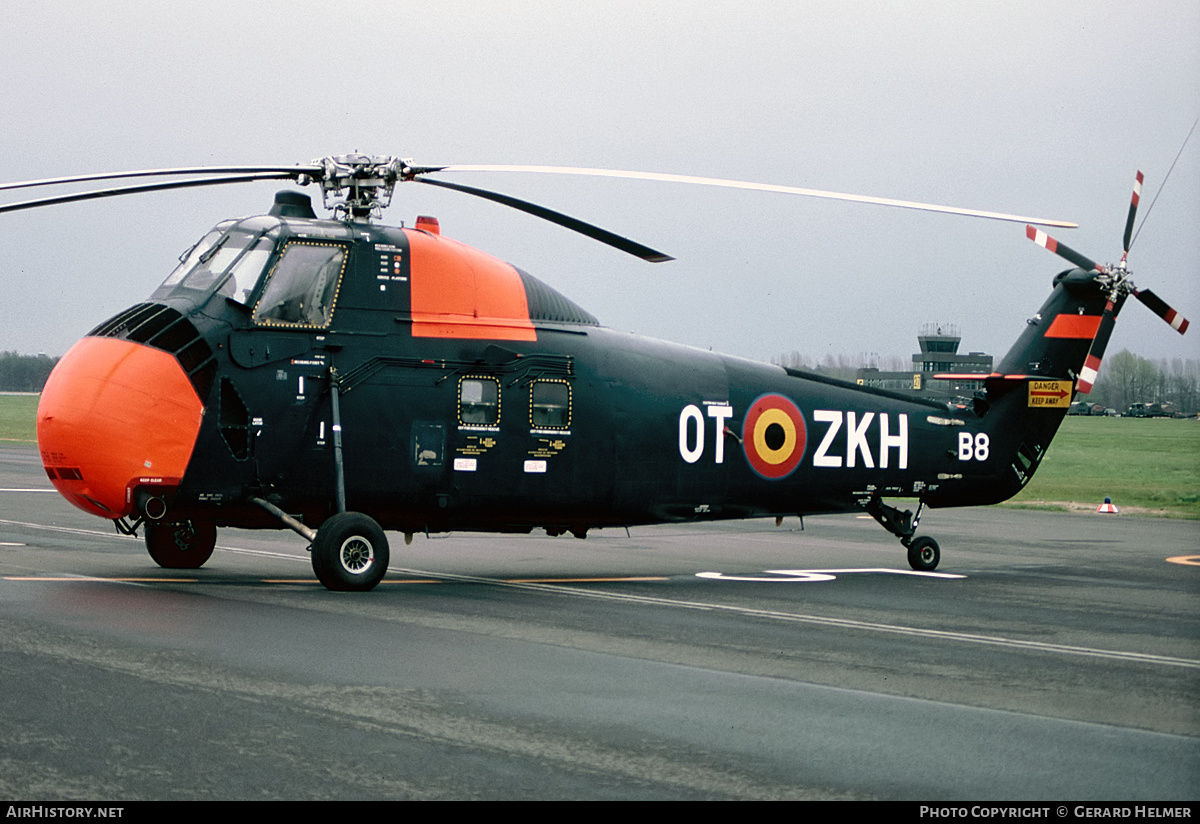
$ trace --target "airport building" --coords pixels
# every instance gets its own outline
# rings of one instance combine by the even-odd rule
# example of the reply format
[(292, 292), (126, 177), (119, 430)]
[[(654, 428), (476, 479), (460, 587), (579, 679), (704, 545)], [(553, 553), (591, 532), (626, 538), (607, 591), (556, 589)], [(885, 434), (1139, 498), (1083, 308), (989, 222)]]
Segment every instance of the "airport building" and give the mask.
[[(945, 324), (926, 324), (919, 330), (918, 341), (920, 351), (912, 355), (912, 370), (902, 372), (887, 372), (871, 367), (860, 368), (856, 374), (857, 384), (878, 388), (904, 392), (932, 398), (969, 397), (983, 388), (983, 378), (993, 371), (993, 357), (982, 352), (958, 353), (961, 337), (956, 326)], [(945, 378), (934, 378), (937, 374), (954, 376)]]

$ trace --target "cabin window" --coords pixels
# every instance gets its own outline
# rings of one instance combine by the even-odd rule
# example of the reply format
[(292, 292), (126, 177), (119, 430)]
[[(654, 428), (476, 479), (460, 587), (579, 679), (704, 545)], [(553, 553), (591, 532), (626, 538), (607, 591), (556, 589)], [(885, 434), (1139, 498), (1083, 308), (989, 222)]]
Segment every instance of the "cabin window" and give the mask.
[(329, 325), (346, 261), (346, 248), (339, 244), (304, 241), (287, 242), (271, 274), (266, 288), (255, 309), (254, 321), (262, 325), (316, 328), (324, 328)]
[(531, 384), (530, 395), (530, 422), (532, 427), (538, 429), (568, 429), (571, 423), (571, 387), (566, 381), (537, 380)]
[(440, 424), (421, 422), (414, 422), (412, 430), (412, 453), (415, 466), (423, 466), (440, 467), (443, 463), (445, 447), (445, 434), (444, 427)]
[(500, 398), (498, 381), (492, 378), (465, 377), (460, 380), (459, 389), (459, 423), (466, 425), (498, 425), (500, 414)]

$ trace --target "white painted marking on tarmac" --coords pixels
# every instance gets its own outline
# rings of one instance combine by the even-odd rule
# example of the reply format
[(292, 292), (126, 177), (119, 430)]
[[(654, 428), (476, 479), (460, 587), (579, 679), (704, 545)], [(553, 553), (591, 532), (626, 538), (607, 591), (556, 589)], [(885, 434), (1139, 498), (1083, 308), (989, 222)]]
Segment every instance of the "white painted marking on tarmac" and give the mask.
[(40, 530), (82, 535), (87, 535), (98, 536), (108, 538), (118, 538), (123, 537), (113, 532), (106, 532), (95, 530), (55, 526), (0, 519), (0, 524), (5, 525), (22, 527)]
[[(124, 536), (115, 532), (87, 529), (64, 527), (0, 519), (0, 525), (16, 526), (39, 530), (115, 539), (124, 541), (128, 540), (129, 536)], [(309, 564), (309, 557), (307, 553), (300, 555), (262, 550), (233, 547), (219, 544), (214, 548), (235, 553), (302, 561)]]
[(26, 545), (22, 543), (12, 542), (0, 542), (0, 546), (17, 547), (22, 546)]
[[(1200, 670), (1200, 660), (1141, 653), (1101, 649), (916, 627), (911, 627), (800, 613), (793, 613), (725, 604), (688, 601), (551, 584), (510, 582), (499, 579), (392, 567), (391, 573), (430, 578), (446, 581), (467, 582), (538, 592), (564, 597), (578, 597), (625, 602), (672, 608), (730, 613), (754, 618), (832, 627), (1047, 653), (1080, 656), (1128, 662), (1178, 667)], [(122, 537), (112, 533), (0, 519), (0, 524), (52, 531), (117, 538)], [(230, 551), (284, 558), (308, 563), (307, 556), (223, 547)]]
[(766, 570), (764, 575), (730, 575), (719, 572), (701, 572), (694, 574), (700, 578), (728, 581), (745, 582), (819, 582), (836, 580), (836, 576), (823, 572), (796, 570)]
[(0, 492), (13, 493), (54, 493), (58, 491), (54, 489), (34, 488), (0, 488)]
[(687, 601), (625, 593), (577, 588), (559, 585), (508, 582), (497, 579), (410, 569), (392, 569), (393, 572), (445, 580), (477, 583), (550, 593), (562, 596), (621, 601), (656, 606), (737, 614), (755, 618), (835, 627), (840, 628), (1025, 650), (1194, 669), (1200, 669), (1200, 660), (1114, 650), (1109, 650), (916, 627), (911, 627), (799, 613), (793, 613), (725, 604)]
[(796, 570), (789, 569), (765, 570), (763, 575), (731, 575), (719, 572), (704, 572), (696, 573), (696, 577), (716, 580), (746, 582), (819, 582), (835, 580), (838, 574), (865, 573), (876, 573), (928, 577), (946, 579), (964, 579), (965, 575), (885, 568), (858, 568), (850, 569)]

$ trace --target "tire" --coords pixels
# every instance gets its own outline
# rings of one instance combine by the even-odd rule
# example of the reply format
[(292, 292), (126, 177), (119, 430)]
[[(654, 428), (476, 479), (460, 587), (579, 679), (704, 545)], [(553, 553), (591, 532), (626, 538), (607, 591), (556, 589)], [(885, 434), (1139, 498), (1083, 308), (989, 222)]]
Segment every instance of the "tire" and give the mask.
[(218, 531), (212, 523), (187, 521), (182, 523), (148, 523), (145, 527), (145, 543), (150, 556), (161, 567), (169, 569), (198, 569), (212, 556)]
[(911, 568), (917, 571), (931, 571), (937, 568), (940, 558), (940, 549), (938, 544), (932, 537), (923, 536), (914, 539), (908, 546), (908, 561)]
[(382, 580), (389, 564), (388, 544), (383, 531), (376, 521), (361, 513), (343, 512), (328, 518), (318, 531), (312, 545), (312, 566), (317, 578), (327, 589), (335, 591), (370, 591)]

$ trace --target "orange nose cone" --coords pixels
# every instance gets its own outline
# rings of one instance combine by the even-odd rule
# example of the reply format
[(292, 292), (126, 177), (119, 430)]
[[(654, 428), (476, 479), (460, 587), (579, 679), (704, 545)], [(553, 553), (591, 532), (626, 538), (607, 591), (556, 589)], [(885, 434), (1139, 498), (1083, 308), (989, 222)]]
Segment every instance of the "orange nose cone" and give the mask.
[(133, 342), (88, 336), (72, 347), (56, 366), (43, 389), (37, 415), (38, 442), (43, 464), (55, 488), (74, 505), (92, 514), (116, 520), (132, 511), (131, 490), (137, 484), (178, 485), (189, 462), (201, 423), (203, 404), (172, 354)]

